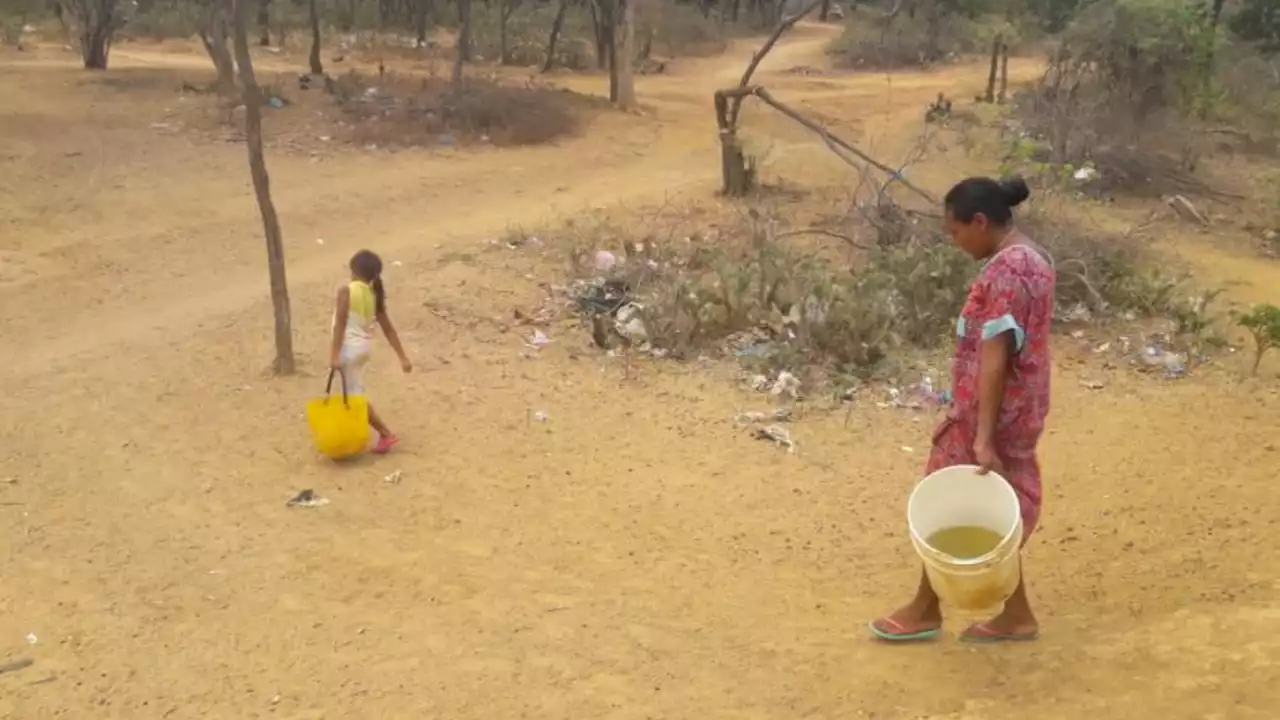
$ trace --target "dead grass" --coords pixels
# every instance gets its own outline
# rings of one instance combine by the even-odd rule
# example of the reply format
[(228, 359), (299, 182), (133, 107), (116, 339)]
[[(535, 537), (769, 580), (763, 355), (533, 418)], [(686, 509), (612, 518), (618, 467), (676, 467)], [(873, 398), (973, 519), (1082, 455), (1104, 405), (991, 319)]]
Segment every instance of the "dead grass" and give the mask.
[(458, 88), (440, 77), (413, 77), (388, 72), (377, 78), (352, 72), (332, 82), (331, 92), (352, 130), (353, 142), (389, 147), (450, 144), (467, 140), (476, 140), (497, 145), (528, 145), (545, 143), (577, 132), (580, 126), (580, 111), (589, 106), (589, 101), (570, 92), (539, 84), (509, 85), (489, 77), (468, 77)]

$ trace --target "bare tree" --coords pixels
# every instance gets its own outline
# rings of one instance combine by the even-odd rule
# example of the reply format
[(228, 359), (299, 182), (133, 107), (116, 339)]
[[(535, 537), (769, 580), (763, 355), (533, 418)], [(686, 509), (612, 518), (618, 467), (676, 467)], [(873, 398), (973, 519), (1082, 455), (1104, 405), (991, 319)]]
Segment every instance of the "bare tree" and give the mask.
[(227, 98), (233, 97), (236, 93), (235, 66), (231, 53), (227, 46), (228, 32), (227, 9), (221, 0), (214, 0), (208, 5), (205, 25), (198, 33), (204, 47), (214, 64), (217, 75), (216, 83), (219, 94)]
[(271, 292), (274, 314), (276, 355), (272, 369), (278, 374), (291, 374), (296, 370), (292, 344), (291, 315), (281, 231), (277, 214), (272, 201), (262, 142), (262, 91), (257, 83), (252, 65), (246, 28), (251, 0), (226, 0), (231, 6), (234, 54), (239, 71), (245, 108), (245, 126), (250, 172), (263, 223), (266, 242)]
[(432, 5), (432, 0), (413, 0), (413, 14), (416, 36), (416, 47), (423, 48), (427, 46), (427, 27)]
[(317, 0), (308, 0), (309, 19), (312, 33), (312, 39), (309, 56), (309, 63), (311, 74), (322, 75), (324, 71), (321, 59), (321, 38), (319, 16), (317, 8)]
[(452, 83), (455, 89), (460, 87), (464, 76), (463, 72), (464, 64), (471, 60), (471, 0), (458, 0), (460, 19), (461, 23), (456, 42), (455, 60), (452, 72)]
[(257, 11), (257, 24), (260, 35), (259, 40), (259, 45), (265, 47), (270, 46), (270, 34), (269, 30), (270, 18), (270, 4), (271, 0), (259, 0)]
[(619, 0), (622, 4), (622, 20), (620, 29), (622, 37), (621, 47), (615, 55), (617, 67), (617, 96), (615, 100), (618, 107), (624, 110), (634, 110), (637, 104), (634, 82), (633, 61), (635, 54), (635, 7), (638, 0)]
[(558, 40), (562, 31), (570, 0), (559, 0), (556, 13), (550, 32), (545, 62), (542, 68), (542, 72), (548, 72), (555, 66), (555, 56)]
[(114, 33), (119, 25), (119, 19), (116, 14), (116, 0), (68, 0), (65, 4), (76, 26), (84, 68), (107, 70), (109, 52)]
[(500, 64), (505, 65), (511, 64), (508, 31), (508, 23), (511, 17), (520, 6), (522, 0), (502, 0), (499, 8)]

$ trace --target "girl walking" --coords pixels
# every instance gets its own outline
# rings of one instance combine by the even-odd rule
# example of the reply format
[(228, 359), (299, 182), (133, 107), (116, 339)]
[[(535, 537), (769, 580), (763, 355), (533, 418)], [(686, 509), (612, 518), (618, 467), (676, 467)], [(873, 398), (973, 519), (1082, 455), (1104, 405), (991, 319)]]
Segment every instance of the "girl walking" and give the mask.
[[(352, 257), (349, 263), (352, 281), (338, 290), (336, 299), (330, 357), (331, 368), (342, 373), (347, 391), (352, 394), (365, 394), (363, 370), (370, 356), (375, 326), (381, 326), (384, 335), (399, 359), (404, 373), (411, 373), (412, 365), (406, 354), (386, 308), (386, 296), (381, 277), (383, 266), (380, 257), (369, 250), (361, 250)], [(385, 423), (370, 403), (368, 407), (369, 423), (380, 436), (372, 452), (379, 454), (387, 454), (398, 442), (398, 438)]]
[[(1035, 450), (1049, 409), (1050, 369), (1049, 346), (1056, 273), (1044, 253), (1013, 225), (1011, 209), (1030, 197), (1029, 189), (1021, 179), (999, 182), (986, 178), (969, 178), (955, 185), (945, 196), (945, 226), (956, 245), (984, 265), (970, 289), (957, 324), (952, 376), (953, 397), (945, 419), (935, 432), (926, 474), (957, 464), (979, 465), (982, 472), (995, 471), (1008, 480), (1020, 500), (1024, 545), (1038, 524), (1042, 499), (1041, 478)], [(915, 641), (936, 638), (942, 626), (941, 602), (923, 573), (915, 596), (907, 605), (870, 624), (872, 634), (885, 641)], [(961, 641), (992, 642), (1036, 639), (1040, 628), (1028, 600), (1025, 583), (1021, 580), (997, 617), (964, 630)]]

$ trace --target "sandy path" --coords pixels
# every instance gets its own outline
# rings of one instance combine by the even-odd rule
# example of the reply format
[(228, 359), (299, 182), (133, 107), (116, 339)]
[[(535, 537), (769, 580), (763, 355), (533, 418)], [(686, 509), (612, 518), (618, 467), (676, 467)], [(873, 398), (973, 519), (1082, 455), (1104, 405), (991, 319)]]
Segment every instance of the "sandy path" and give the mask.
[[(1258, 544), (1280, 519), (1274, 484), (1280, 405), (1275, 386), (1208, 370), (1194, 381), (1164, 385), (1112, 370), (1101, 393), (1077, 385), (1084, 368), (1065, 342), (1044, 461), (1051, 486), (1044, 524), (1027, 561), (1047, 632), (1041, 643), (1015, 648), (883, 648), (863, 638), (861, 623), (899, 600), (915, 573), (900, 525), (904, 493), (920, 467), (931, 419), (859, 406), (851, 418), (810, 416), (796, 426), (802, 452), (791, 458), (748, 439), (727, 420), (760, 400), (736, 393), (727, 379), (690, 368), (644, 364), (631, 384), (566, 328), (537, 360), (523, 359), (521, 338), (487, 321), (537, 298), (534, 260), (484, 243), (505, 228), (604, 204), (706, 194), (716, 181), (709, 90), (740, 72), (747, 44), (730, 57), (681, 65), (675, 77), (643, 79), (640, 96), (656, 98), (651, 117), (602, 116), (584, 136), (553, 147), (452, 156), (422, 153), (271, 157), (272, 180), (286, 230), (300, 354), (308, 376), (263, 380), (270, 334), (257, 218), (239, 147), (154, 131), (163, 107), (122, 103), (118, 87), (30, 93), (85, 82), (61, 63), (0, 68), (5, 97), (35, 97), (20, 110), (0, 110), (0, 151), (11, 166), (0, 187), (14, 201), (0, 238), (0, 334), (0, 373), (10, 400), (0, 412), (0, 488), (0, 659), (32, 657), (33, 667), (0, 675), (0, 717), (191, 718), (554, 718), (1085, 718), (1099, 716), (1272, 718), (1280, 692), (1274, 683), (1277, 561)], [(401, 379), (381, 356), (372, 374), (379, 402), (408, 438), (401, 454), (337, 469), (314, 459), (297, 419), (301, 403), (316, 387), (329, 290), (350, 250), (368, 243), (404, 264), (389, 274), (394, 307), (421, 372)], [(892, 99), (874, 103), (876, 124), (917, 119), (925, 97), (982, 82), (972, 67), (894, 79)], [(774, 77), (790, 96), (820, 104), (872, 95), (884, 77), (822, 78), (809, 96), (801, 79)], [(818, 62), (823, 30), (803, 28), (762, 72)], [(198, 67), (180, 56), (128, 49), (120, 67)], [(334, 500), (318, 511), (286, 510), (283, 499), (309, 486)], [(1232, 276), (1252, 263), (1221, 264), (1208, 244), (1196, 261)], [(74, 118), (87, 104), (103, 118), (96, 128)], [(529, 423), (530, 410), (546, 410), (549, 423)], [(401, 485), (381, 482), (392, 469), (404, 471)]]

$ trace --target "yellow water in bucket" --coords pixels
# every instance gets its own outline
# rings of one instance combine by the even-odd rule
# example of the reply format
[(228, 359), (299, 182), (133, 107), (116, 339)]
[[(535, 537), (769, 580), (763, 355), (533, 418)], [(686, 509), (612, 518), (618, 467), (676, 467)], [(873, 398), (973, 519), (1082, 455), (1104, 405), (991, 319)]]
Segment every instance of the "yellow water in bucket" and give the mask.
[(979, 476), (976, 466), (961, 465), (943, 469), (926, 477), (914, 488), (908, 503), (908, 519), (913, 546), (923, 562), (930, 583), (945, 605), (963, 610), (984, 611), (998, 607), (1011, 595), (1019, 580), (1022, 526), (1018, 499), (1010, 484), (994, 472)]

